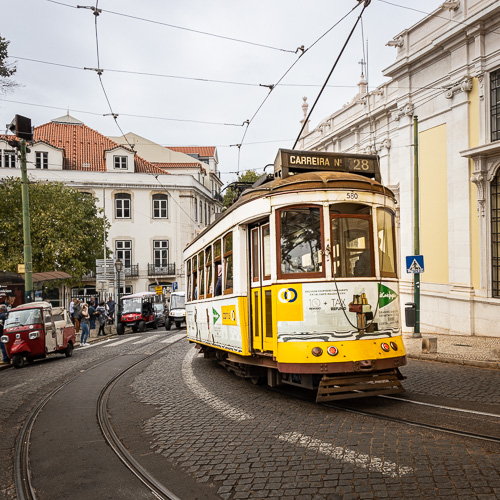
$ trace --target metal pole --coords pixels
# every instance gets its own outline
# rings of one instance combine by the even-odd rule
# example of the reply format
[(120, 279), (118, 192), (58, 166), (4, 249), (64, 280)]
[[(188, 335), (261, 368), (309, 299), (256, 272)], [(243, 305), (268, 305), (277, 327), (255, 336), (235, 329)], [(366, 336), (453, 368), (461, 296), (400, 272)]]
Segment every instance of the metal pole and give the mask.
[(25, 299), (27, 303), (34, 301), (33, 300), (32, 259), (31, 234), (30, 224), (29, 201), (29, 187), (27, 174), (26, 155), (26, 141), (21, 138), (21, 146), (20, 150), (21, 154), (22, 194), (23, 231), (24, 243), (24, 254), (25, 276)]
[[(414, 116), (413, 123), (414, 121), (414, 255), (420, 255), (419, 219), (419, 175), (418, 152), (418, 117)], [(415, 325), (413, 335), (414, 338), (421, 338), (420, 325), (420, 273), (414, 273), (414, 292), (415, 314)]]

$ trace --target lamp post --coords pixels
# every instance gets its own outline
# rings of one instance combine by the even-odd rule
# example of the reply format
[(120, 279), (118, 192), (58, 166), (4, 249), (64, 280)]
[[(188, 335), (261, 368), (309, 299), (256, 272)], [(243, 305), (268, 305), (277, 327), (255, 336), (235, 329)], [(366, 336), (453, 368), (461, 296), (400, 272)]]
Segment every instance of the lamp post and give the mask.
[(117, 275), (117, 293), (116, 314), (115, 325), (116, 327), (121, 316), (120, 295), (120, 273), (122, 272), (123, 268), (123, 262), (119, 259), (118, 258), (115, 262), (115, 268)]

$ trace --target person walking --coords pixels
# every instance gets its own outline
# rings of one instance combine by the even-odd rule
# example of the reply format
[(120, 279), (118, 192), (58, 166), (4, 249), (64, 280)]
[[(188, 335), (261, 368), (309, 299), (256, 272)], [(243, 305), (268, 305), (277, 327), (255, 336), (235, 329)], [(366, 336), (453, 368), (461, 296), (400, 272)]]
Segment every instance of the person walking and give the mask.
[(107, 309), (109, 318), (110, 324), (113, 324), (114, 322), (115, 307), (115, 303), (112, 297), (113, 296), (109, 296), (108, 300), (106, 304)]
[(79, 334), (80, 328), (81, 313), (82, 305), (78, 298), (75, 298), (74, 309), (75, 328), (75, 332)]
[(75, 314), (74, 307), (76, 299), (74, 297), (70, 302), (69, 307), (69, 311), (72, 323), (75, 325), (75, 320), (74, 316)]
[(97, 313), (92, 301), (91, 301), (87, 303), (88, 307), (90, 329), (91, 334), (94, 329), (95, 331), (96, 326), (96, 317)]
[(86, 342), (90, 334), (90, 328), (89, 330), (90, 322), (90, 317), (88, 307), (88, 305), (84, 303), (81, 309), (81, 319), (80, 324), (82, 328), (80, 343), (81, 346), (88, 346), (90, 345)]
[(99, 328), (97, 336), (104, 336), (106, 335), (105, 331), (105, 327), (107, 319), (107, 314), (104, 301), (102, 301), (98, 306), (96, 309), (98, 324), (99, 322)]
[[(0, 337), (3, 334), (4, 322), (7, 316), (7, 306), (4, 304), (0, 304)], [(2, 364), (9, 364), (10, 360), (7, 354), (5, 346), (3, 342), (0, 342), (0, 346), (2, 354)]]

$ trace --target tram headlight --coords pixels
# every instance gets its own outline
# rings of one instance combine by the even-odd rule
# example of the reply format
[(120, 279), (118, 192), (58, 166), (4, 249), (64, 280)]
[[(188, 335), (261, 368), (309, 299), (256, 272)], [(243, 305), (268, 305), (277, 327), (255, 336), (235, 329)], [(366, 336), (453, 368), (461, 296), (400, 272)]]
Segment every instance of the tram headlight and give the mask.
[(312, 352), (313, 356), (318, 357), (322, 355), (323, 354), (323, 350), (319, 347), (317, 347), (317, 346), (313, 348), (311, 352)]
[(389, 352), (390, 350), (390, 345), (384, 342), (382, 344), (381, 342), (381, 347), (384, 352)]
[(331, 356), (336, 356), (338, 354), (338, 350), (337, 347), (333, 346), (329, 346), (327, 349), (327, 353)]
[(395, 351), (399, 350), (398, 349), (398, 345), (393, 341), (390, 342), (390, 347)]

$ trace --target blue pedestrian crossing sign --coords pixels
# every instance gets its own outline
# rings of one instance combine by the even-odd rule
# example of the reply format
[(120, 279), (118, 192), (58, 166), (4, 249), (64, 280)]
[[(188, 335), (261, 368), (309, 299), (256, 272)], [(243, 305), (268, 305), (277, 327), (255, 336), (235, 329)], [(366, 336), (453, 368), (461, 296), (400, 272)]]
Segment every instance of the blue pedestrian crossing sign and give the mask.
[(412, 256), (406, 256), (406, 261), (407, 273), (420, 273), (424, 272), (424, 259), (423, 255), (416, 255)]

